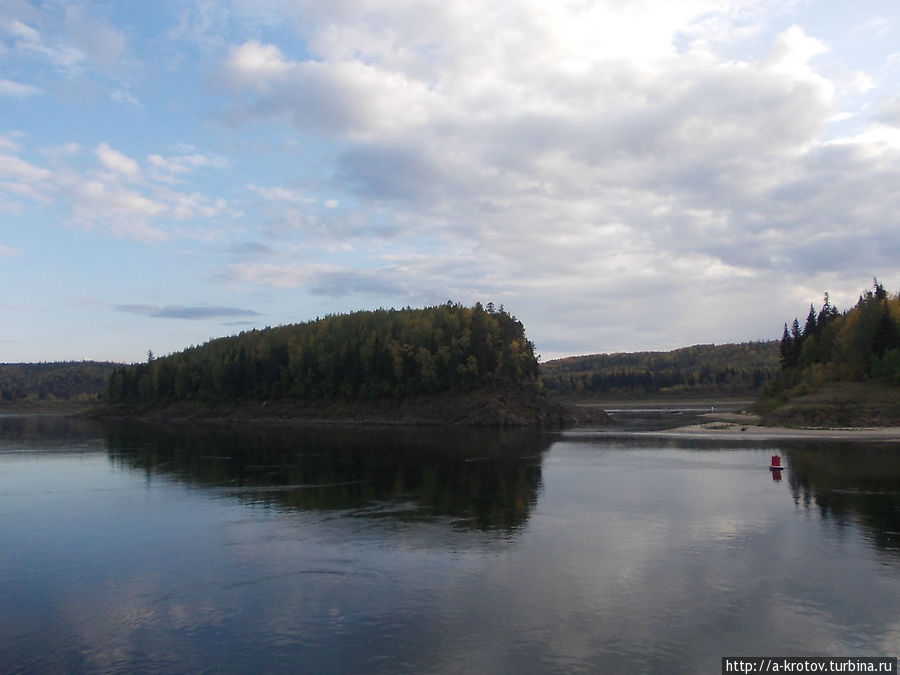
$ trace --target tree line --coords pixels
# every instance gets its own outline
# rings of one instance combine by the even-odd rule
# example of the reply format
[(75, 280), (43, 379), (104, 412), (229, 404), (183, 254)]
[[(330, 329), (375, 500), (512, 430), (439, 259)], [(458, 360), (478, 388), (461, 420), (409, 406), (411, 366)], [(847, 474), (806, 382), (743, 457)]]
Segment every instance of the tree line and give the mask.
[(243, 332), (236, 336), (216, 339), (161, 358), (148, 357), (147, 362), (115, 369), (106, 386), (107, 402), (150, 404), (181, 400), (216, 402), (247, 399), (292, 398), (303, 400), (400, 398), (422, 394), (514, 385), (538, 386), (538, 366), (533, 343), (526, 338), (523, 324), (502, 308), (476, 303), (473, 308), (450, 302), (443, 305), (416, 309), (383, 309), (328, 316), (310, 322)]
[(651, 395), (716, 394), (744, 395), (757, 393), (762, 386), (778, 369), (777, 343), (773, 340), (738, 344), (714, 345), (698, 345), (666, 352), (644, 352), (601, 354), (565, 358), (548, 362), (542, 365), (542, 379), (548, 392), (563, 396), (614, 396), (639, 397)]
[(16, 363), (0, 364), (0, 401), (9, 403), (20, 401), (50, 401), (54, 400), (77, 401), (95, 401), (102, 395), (108, 377), (119, 364), (91, 361), (76, 362)]
[(817, 312), (812, 304), (803, 327), (796, 317), (789, 328), (785, 323), (779, 347), (780, 373), (767, 389), (767, 395), (773, 395), (801, 384), (816, 386), (833, 382), (854, 382), (877, 381), (892, 385), (900, 385), (900, 295), (889, 293), (875, 277), (872, 288), (861, 294), (856, 305), (846, 312), (841, 312), (830, 304), (829, 295), (825, 294), (822, 308)]

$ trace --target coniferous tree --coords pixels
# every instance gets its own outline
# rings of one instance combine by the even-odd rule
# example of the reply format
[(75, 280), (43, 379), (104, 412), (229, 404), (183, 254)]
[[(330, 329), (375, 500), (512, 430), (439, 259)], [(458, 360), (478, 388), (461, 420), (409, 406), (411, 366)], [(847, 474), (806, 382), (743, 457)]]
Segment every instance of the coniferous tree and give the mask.
[(861, 294), (855, 307), (841, 314), (831, 303), (829, 294), (825, 293), (823, 307), (816, 316), (812, 306), (804, 330), (799, 331), (799, 323), (796, 319), (789, 330), (785, 324), (780, 350), (782, 369), (790, 371), (774, 379), (763, 395), (772, 396), (798, 385), (817, 387), (830, 382), (860, 382), (875, 380), (890, 384), (900, 384), (900, 295), (891, 295), (877, 279), (873, 277), (873, 287)]
[(783, 335), (781, 339), (779, 350), (779, 361), (782, 368), (785, 369), (792, 367), (794, 359), (794, 353), (793, 340), (787, 324), (785, 322), (784, 327)]
[(827, 291), (824, 295), (823, 306), (818, 315), (817, 320), (817, 326), (820, 331), (840, 315), (840, 313), (835, 307), (831, 305), (829, 294)]
[(798, 319), (795, 318), (791, 327), (792, 353), (791, 363), (792, 367), (798, 365), (802, 351), (803, 341), (804, 336), (800, 328)]
[(803, 331), (803, 336), (805, 339), (818, 334), (817, 317), (813, 304), (810, 304), (810, 308)]

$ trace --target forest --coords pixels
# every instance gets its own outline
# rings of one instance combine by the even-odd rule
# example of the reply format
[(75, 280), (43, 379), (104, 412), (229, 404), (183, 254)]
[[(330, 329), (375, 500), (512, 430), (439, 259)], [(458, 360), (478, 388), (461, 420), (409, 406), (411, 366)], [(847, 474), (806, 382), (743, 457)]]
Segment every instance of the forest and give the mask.
[(812, 304), (802, 328), (799, 319), (795, 318), (790, 326), (785, 322), (779, 349), (780, 370), (764, 392), (766, 396), (775, 396), (796, 388), (813, 388), (832, 383), (875, 383), (891, 386), (900, 385), (900, 295), (891, 295), (875, 277), (872, 288), (861, 294), (856, 305), (844, 313), (831, 305), (829, 295), (825, 294), (822, 308), (817, 312)]
[(541, 367), (542, 380), (548, 392), (561, 397), (574, 398), (594, 397), (601, 398), (640, 398), (650, 396), (704, 396), (709, 395), (756, 396), (763, 384), (778, 371), (778, 343), (774, 341), (758, 341), (738, 344), (697, 345), (666, 352), (643, 352), (600, 354), (570, 357), (546, 362)]
[(89, 361), (75, 362), (23, 363), (0, 364), (0, 403), (60, 401), (88, 402), (97, 400), (103, 392), (108, 377), (118, 365), (113, 363)]
[(146, 363), (117, 368), (108, 379), (105, 401), (115, 404), (153, 404), (189, 400), (216, 402), (289, 398), (304, 401), (337, 399), (348, 400), (400, 399), (422, 394), (504, 387), (539, 387), (538, 365), (533, 343), (526, 338), (523, 324), (503, 309), (477, 303), (473, 308), (450, 302), (443, 305), (416, 309), (383, 309), (328, 316), (309, 322), (251, 331), (210, 341), (161, 358), (149, 354)]

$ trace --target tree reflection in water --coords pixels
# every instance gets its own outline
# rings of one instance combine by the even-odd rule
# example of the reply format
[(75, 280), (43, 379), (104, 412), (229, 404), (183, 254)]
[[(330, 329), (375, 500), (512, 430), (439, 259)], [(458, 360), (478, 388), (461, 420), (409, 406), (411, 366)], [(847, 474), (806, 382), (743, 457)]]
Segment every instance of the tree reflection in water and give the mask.
[(817, 507), (822, 518), (833, 520), (841, 526), (851, 519), (857, 519), (871, 535), (877, 548), (900, 555), (900, 460), (896, 443), (854, 443), (798, 444), (784, 446), (791, 470), (786, 474), (795, 502), (808, 508)]
[(554, 441), (554, 435), (533, 430), (497, 431), (493, 430), (369, 427), (313, 427), (250, 425), (153, 424), (129, 422), (106, 425), (105, 431), (110, 457), (117, 466), (145, 472), (148, 478), (163, 476), (233, 495), (242, 502), (286, 509), (350, 511), (352, 516), (409, 520), (450, 519), (459, 527), (512, 532), (524, 526), (540, 492), (542, 455)]

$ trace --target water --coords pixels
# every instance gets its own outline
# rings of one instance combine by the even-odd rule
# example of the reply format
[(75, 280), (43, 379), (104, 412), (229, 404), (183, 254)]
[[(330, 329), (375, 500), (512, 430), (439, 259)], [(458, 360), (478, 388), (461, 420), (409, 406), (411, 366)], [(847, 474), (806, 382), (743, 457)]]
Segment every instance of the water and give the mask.
[[(51, 416), (0, 417), (0, 669), (7, 672), (718, 672), (722, 655), (898, 655), (900, 632), (900, 450), (897, 444), (710, 443), (583, 431), (557, 433), (382, 429), (307, 429), (102, 425)], [(787, 466), (780, 482), (768, 471), (769, 457), (778, 452)]]

